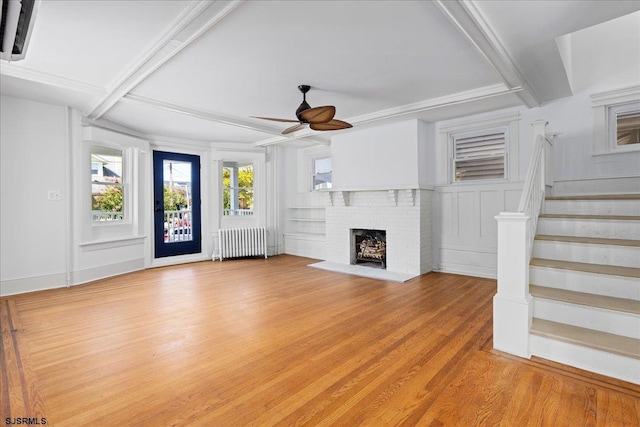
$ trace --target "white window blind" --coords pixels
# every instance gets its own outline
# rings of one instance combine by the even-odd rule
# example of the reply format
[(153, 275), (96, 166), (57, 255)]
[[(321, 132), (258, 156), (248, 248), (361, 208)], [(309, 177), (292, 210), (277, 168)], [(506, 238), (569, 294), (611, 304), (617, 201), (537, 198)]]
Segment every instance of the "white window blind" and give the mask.
[(454, 166), (454, 181), (458, 182), (462, 181), (466, 181), (490, 179), (503, 179), (506, 175), (506, 150), (505, 146), (506, 142), (506, 131), (492, 131), (487, 133), (461, 137), (453, 136), (454, 156), (453, 160)]

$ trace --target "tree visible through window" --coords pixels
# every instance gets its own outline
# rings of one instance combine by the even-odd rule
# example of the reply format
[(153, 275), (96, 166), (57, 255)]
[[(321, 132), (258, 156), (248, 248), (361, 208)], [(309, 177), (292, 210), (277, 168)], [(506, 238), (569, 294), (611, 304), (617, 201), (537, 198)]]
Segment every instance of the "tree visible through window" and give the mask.
[(92, 210), (92, 217), (94, 221), (106, 221), (123, 220), (125, 212), (124, 199), (123, 162), (123, 154), (122, 150), (98, 146), (92, 146), (91, 151), (91, 172), (92, 192), (91, 196)]
[(254, 167), (252, 163), (246, 164), (238, 162), (225, 161), (223, 164), (222, 178), (223, 186), (223, 215), (228, 216), (242, 216), (253, 215), (254, 201)]

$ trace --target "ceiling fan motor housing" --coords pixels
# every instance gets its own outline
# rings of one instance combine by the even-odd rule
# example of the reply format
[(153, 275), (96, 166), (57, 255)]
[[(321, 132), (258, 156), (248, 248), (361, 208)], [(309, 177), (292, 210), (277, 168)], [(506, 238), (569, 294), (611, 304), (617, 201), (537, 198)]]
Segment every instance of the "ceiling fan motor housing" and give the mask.
[(312, 107), (306, 102), (306, 93), (310, 90), (310, 86), (308, 85), (299, 85), (298, 88), (303, 95), (303, 101), (297, 109), (295, 114), (298, 119), (301, 123), (309, 123), (300, 117), (300, 113)]

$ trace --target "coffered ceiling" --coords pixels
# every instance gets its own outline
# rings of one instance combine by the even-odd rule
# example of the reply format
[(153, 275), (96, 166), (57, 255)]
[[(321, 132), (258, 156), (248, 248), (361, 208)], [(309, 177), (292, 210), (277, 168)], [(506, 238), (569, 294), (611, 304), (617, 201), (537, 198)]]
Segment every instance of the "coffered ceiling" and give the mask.
[(250, 116), (293, 118), (302, 98), (296, 87), (300, 84), (312, 85), (306, 99), (311, 106), (336, 105), (336, 118), (351, 122), (355, 129), (391, 121), (415, 118), (431, 121), (518, 105), (533, 106), (571, 94), (571, 76), (565, 71), (556, 38), (639, 10), (638, 1), (360, 1), (58, 1), (42, 0), (25, 60), (1, 65), (1, 93), (70, 106), (81, 110), (87, 119), (106, 120), (157, 138), (165, 137), (210, 142), (266, 145), (296, 139), (325, 143), (333, 133), (303, 130), (286, 137), (279, 134), (290, 124), (264, 121)]

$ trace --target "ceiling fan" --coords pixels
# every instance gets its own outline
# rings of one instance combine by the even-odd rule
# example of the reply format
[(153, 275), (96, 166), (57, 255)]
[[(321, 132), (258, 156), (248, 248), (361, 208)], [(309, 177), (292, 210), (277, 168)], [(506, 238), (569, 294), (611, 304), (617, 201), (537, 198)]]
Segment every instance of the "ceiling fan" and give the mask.
[(308, 85), (299, 85), (298, 88), (303, 95), (303, 101), (297, 109), (296, 114), (297, 120), (276, 118), (262, 117), (253, 116), (251, 117), (272, 121), (298, 123), (286, 129), (281, 133), (284, 135), (300, 130), (308, 125), (312, 129), (318, 131), (328, 131), (352, 128), (351, 124), (341, 120), (333, 119), (336, 111), (335, 106), (322, 106), (312, 108), (306, 101), (306, 93), (312, 88)]

